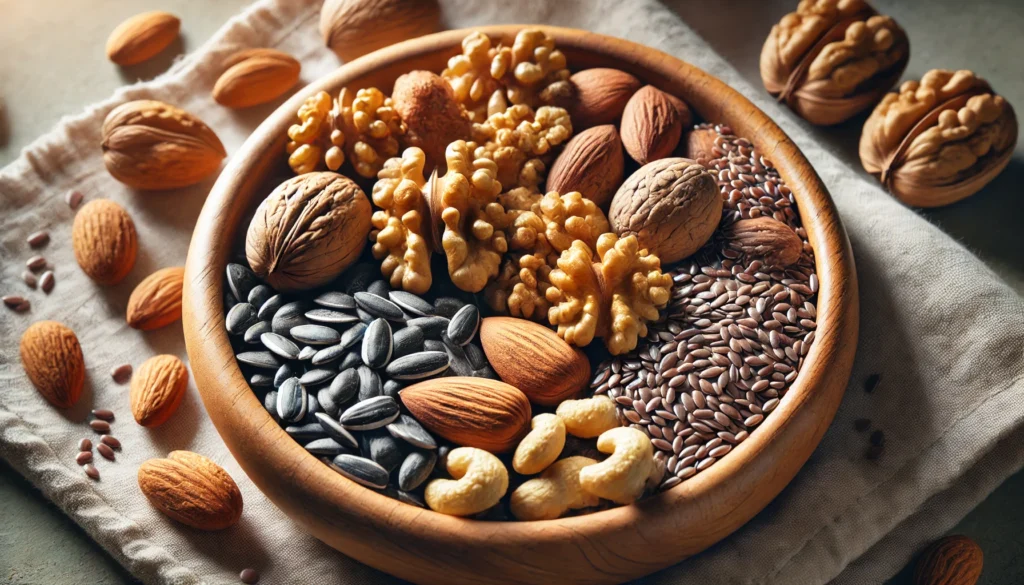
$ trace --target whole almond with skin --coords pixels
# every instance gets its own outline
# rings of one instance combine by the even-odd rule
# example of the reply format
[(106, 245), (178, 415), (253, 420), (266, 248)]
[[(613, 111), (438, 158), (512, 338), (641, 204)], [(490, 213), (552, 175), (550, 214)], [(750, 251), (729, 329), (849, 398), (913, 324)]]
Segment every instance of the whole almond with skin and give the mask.
[(784, 223), (769, 217), (759, 217), (736, 221), (724, 230), (727, 241), (727, 246), (740, 252), (749, 259), (761, 259), (770, 267), (786, 267), (798, 261), (803, 249), (803, 242), (793, 229)]
[(103, 285), (115, 285), (125, 278), (134, 265), (137, 253), (137, 235), (134, 223), (126, 211), (119, 205), (107, 199), (96, 199), (83, 206), (75, 216), (72, 229), (72, 245), (77, 262), (85, 273), (96, 282)]
[(143, 330), (154, 330), (165, 326), (181, 318), (182, 310), (182, 296), (184, 267), (170, 267), (156, 271), (136, 286), (129, 299), (126, 314), (127, 324), (133, 328)]
[(719, 134), (712, 128), (696, 128), (687, 133), (684, 153), (684, 157), (696, 161), (700, 164), (705, 165), (710, 161), (720, 157), (722, 154), (715, 154), (715, 141)]
[(106, 117), (102, 131), (102, 148), (106, 167), (114, 178), (131, 187), (144, 190), (160, 190), (180, 188), (198, 183), (218, 170), (226, 152), (218, 137), (205, 123), (182, 109), (155, 100), (137, 100), (117, 106)]
[(297, 176), (282, 183), (259, 206), (249, 226), (246, 238), (246, 256), (252, 270), (274, 288), (282, 292), (308, 289), (327, 283), (340, 274), (359, 257), (366, 243), (370, 229), (371, 206), (366, 196), (356, 183), (344, 176), (330, 172), (313, 172)]
[(320, 15), (320, 31), (327, 46), (346, 62), (386, 46), (441, 30), (440, 19), (440, 10), (437, 0), (326, 0), (323, 4)]
[(959, 534), (942, 538), (928, 547), (917, 562), (913, 578), (914, 585), (974, 585), (980, 577), (983, 567), (983, 553), (980, 547), (970, 538)]
[(147, 427), (156, 427), (167, 421), (176, 411), (185, 395), (188, 379), (188, 372), (181, 360), (171, 355), (157, 355), (145, 361), (132, 376), (130, 388), (130, 397), (132, 413), (138, 424)]
[(564, 400), (578, 395), (587, 385), (590, 375), (590, 363), (585, 353), (567, 343), (549, 328), (531, 321), (508, 317), (490, 317), (483, 320), (480, 329), (480, 340), (489, 362), (501, 379), (524, 393), (532, 403), (547, 406), (555, 406)]
[(107, 57), (113, 62), (122, 66), (134, 65), (154, 57), (170, 45), (178, 36), (180, 28), (180, 20), (172, 14), (160, 11), (153, 11), (139, 14), (125, 20), (113, 30), (108, 38), (106, 46)]
[(594, 127), (579, 133), (569, 141), (552, 166), (547, 181), (547, 191), (555, 191), (561, 194), (577, 191), (600, 207), (605, 209), (623, 179), (625, 159), (619, 134), (614, 125), (609, 124)]
[(604, 124), (612, 124), (620, 118), (627, 103), (634, 93), (641, 87), (641, 83), (635, 76), (620, 70), (608, 68), (593, 68), (580, 71), (570, 76), (570, 81), (576, 88), (576, 101), (569, 109), (574, 128), (581, 129)]
[(217, 80), (212, 92), (213, 98), (220, 104), (230, 108), (244, 108), (269, 102), (288, 92), (298, 81), (302, 66), (294, 57), (278, 50), (265, 48), (258, 48), (240, 51), (229, 58), (225, 63), (226, 69)]
[(20, 343), (20, 354), (22, 363), (27, 375), (42, 396), (53, 405), (59, 408), (69, 408), (77, 402), (81, 395), (84, 384), (85, 374), (84, 359), (80, 345), (74, 332), (63, 324), (52, 321), (42, 321), (32, 324), (22, 335)]
[(484, 378), (464, 377), (444, 377), (417, 383), (400, 391), (401, 402), (419, 422), (430, 431), (458, 445), (483, 449), (495, 453), (509, 452), (528, 431), (531, 418), (530, 402), (524, 393), (509, 384)]
[(642, 165), (669, 156), (679, 143), (683, 126), (683, 121), (678, 107), (663, 91), (649, 85), (637, 91), (627, 103), (622, 115), (620, 129), (622, 142), (627, 152), (632, 158)]
[(209, 531), (227, 528), (237, 523), (243, 510), (243, 500), (238, 486), (225, 470), (206, 457), (187, 451), (173, 451), (164, 459), (151, 459), (140, 466), (137, 477), (140, 489), (155, 508), (172, 519), (196, 529)]

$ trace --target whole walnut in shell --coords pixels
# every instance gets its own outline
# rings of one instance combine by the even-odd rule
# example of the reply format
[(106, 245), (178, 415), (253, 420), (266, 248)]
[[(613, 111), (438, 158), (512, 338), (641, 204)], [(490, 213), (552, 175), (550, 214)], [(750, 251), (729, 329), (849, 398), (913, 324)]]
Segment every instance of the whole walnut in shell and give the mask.
[(633, 173), (615, 194), (609, 209), (609, 219), (612, 229), (621, 236), (635, 235), (640, 245), (659, 257), (664, 264), (671, 264), (692, 255), (709, 240), (721, 220), (723, 201), (713, 175), (695, 161), (681, 158), (666, 158), (649, 163)]
[(898, 80), (909, 59), (909, 42), (905, 32), (892, 18), (877, 14), (864, 0), (801, 0), (795, 12), (786, 15), (772, 29), (762, 49), (760, 60), (760, 72), (765, 88), (806, 120), (819, 125), (837, 124), (872, 106)]
[(429, 209), (423, 191), (426, 181), (423, 175), (425, 156), (421, 149), (412, 147), (405, 150), (401, 158), (392, 158), (385, 162), (372, 191), (373, 202), (379, 209), (372, 214), (371, 221), (374, 229), (370, 234), (370, 239), (373, 243), (372, 251), (375, 258), (382, 260), (381, 271), (394, 288), (423, 295), (430, 288), (432, 280), (430, 265), (431, 246)]
[(406, 144), (420, 148), (424, 151), (431, 166), (444, 163), (447, 146), (455, 141), (469, 139), (471, 135), (471, 124), (463, 107), (458, 103), (450, 86), (439, 76), (429, 71), (417, 70), (402, 75), (395, 81), (392, 97), (395, 108), (407, 126)]
[(246, 257), (252, 270), (274, 288), (282, 292), (310, 289), (327, 283), (340, 274), (359, 257), (366, 242), (370, 227), (371, 206), (365, 195), (356, 183), (344, 176), (330, 172), (315, 172), (297, 176), (282, 183), (260, 204), (249, 226), (246, 239)]
[(867, 171), (877, 176), (891, 193), (907, 204), (922, 207), (932, 207), (950, 204), (974, 194), (1001, 172), (1011, 158), (1017, 141), (1018, 125), (1013, 108), (1003, 97), (995, 94), (989, 84), (969, 71), (931, 70), (918, 81), (906, 81), (897, 92), (887, 94), (865, 123), (861, 137), (859, 151), (862, 164)]

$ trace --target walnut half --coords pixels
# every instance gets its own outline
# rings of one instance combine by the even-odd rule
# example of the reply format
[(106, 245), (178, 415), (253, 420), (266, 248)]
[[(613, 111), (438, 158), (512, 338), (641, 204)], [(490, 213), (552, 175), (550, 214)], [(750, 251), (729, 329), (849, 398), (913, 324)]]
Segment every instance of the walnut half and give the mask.
[(405, 150), (400, 158), (392, 158), (385, 162), (372, 191), (372, 201), (379, 209), (372, 214), (371, 221), (374, 229), (370, 234), (373, 256), (382, 261), (381, 270), (383, 275), (388, 278), (392, 287), (419, 294), (427, 292), (432, 282), (430, 263), (431, 248), (429, 211), (423, 191), (426, 182), (424, 175), (425, 154), (421, 149), (413, 147)]

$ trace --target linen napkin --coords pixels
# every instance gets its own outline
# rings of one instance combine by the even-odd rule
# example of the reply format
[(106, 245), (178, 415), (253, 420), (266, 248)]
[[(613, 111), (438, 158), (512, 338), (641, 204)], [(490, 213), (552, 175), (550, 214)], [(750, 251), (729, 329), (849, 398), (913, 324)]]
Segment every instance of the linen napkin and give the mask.
[[(261, 0), (232, 20), (207, 44), (155, 80), (124, 88), (43, 136), (0, 173), (0, 290), (24, 292), (34, 303), (29, 314), (0, 313), (0, 454), (144, 583), (234, 583), (242, 567), (257, 568), (266, 583), (395, 583), (399, 581), (339, 554), (303, 532), (265, 498), (239, 468), (213, 428), (191, 383), (180, 411), (168, 424), (149, 431), (131, 421), (127, 388), (110, 381), (110, 368), (123, 362), (138, 365), (153, 354), (170, 353), (186, 358), (179, 324), (146, 334), (126, 328), (123, 313), (132, 287), (155, 269), (183, 263), (194, 222), (213, 180), (172, 193), (133, 193), (105, 173), (99, 148), (102, 119), (117, 103), (149, 97), (178, 105), (204, 119), (233, 153), (274, 105), (234, 113), (215, 104), (209, 95), (224, 58), (242, 47), (277, 47), (296, 56), (303, 64), (303, 83), (315, 79), (339, 66), (335, 56), (323, 47), (317, 28), (319, 1)], [(675, 584), (879, 583), (896, 572), (921, 544), (946, 530), (1024, 463), (1024, 301), (964, 248), (866, 181), (816, 143), (758, 88), (752, 88), (673, 13), (654, 1), (475, 2), (443, 1), (444, 18), (451, 28), (506, 22), (536, 22), (593, 30), (650, 45), (702, 67), (744, 93), (781, 124), (812, 162), (835, 198), (854, 248), (860, 285), (861, 329), (857, 359), (845, 399), (833, 424), (809, 462), (785, 491), (750, 523), (708, 551), (640, 582)], [(241, 523), (231, 529), (207, 535), (173, 523), (152, 509), (136, 487), (136, 469), (144, 461), (176, 449), (196, 450), (222, 465), (237, 480), (246, 501)], [(140, 257), (130, 276), (117, 287), (96, 287), (76, 266), (70, 247), (71, 211), (63, 200), (69, 189), (79, 189), (87, 199), (112, 198), (128, 208), (140, 231)], [(44, 404), (21, 370), (17, 348), (19, 336), (32, 321), (60, 320), (76, 331), (84, 349), (88, 371), (86, 396), (72, 412), (61, 413)], [(94, 435), (85, 423), (87, 411), (100, 406), (117, 411), (113, 432), (125, 445), (116, 462), (99, 461), (100, 482), (89, 481), (74, 461), (79, 438)], [(58, 276), (51, 294), (26, 290), (19, 277), (30, 251), (24, 237), (37, 230), (49, 229), (53, 239), (43, 251)], [(866, 437), (852, 428), (859, 417), (886, 433), (887, 445), (879, 461), (865, 460)], [(870, 394), (862, 385), (873, 374), (881, 380)]]

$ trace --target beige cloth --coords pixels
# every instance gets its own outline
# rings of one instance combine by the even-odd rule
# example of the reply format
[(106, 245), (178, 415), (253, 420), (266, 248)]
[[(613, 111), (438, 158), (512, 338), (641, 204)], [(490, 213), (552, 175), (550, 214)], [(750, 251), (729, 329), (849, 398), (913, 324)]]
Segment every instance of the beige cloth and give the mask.
[[(0, 173), (0, 291), (24, 291), (19, 276), (25, 259), (32, 254), (23, 241), (29, 232), (49, 228), (53, 241), (42, 251), (55, 268), (58, 283), (51, 295), (26, 290), (34, 305), (29, 315), (0, 311), (0, 454), (37, 486), (129, 570), (146, 583), (232, 583), (244, 566), (259, 569), (265, 583), (390, 583), (396, 580), (340, 555), (299, 530), (258, 491), (233, 460), (208, 419), (192, 385), (178, 415), (163, 427), (148, 431), (131, 422), (127, 389), (110, 381), (110, 367), (165, 352), (185, 357), (179, 324), (146, 334), (125, 327), (123, 315), (131, 288), (154, 269), (183, 263), (192, 227), (212, 181), (176, 193), (134, 194), (104, 172), (99, 148), (101, 119), (114, 106), (129, 99), (156, 98), (181, 106), (209, 122), (232, 153), (273, 106), (233, 113), (212, 103), (210, 91), (224, 57), (242, 47), (279, 47), (303, 61), (303, 81), (313, 80), (339, 65), (319, 41), (317, 1), (263, 0), (229, 23), (207, 44), (158, 79), (119, 90), (112, 98), (62, 122)], [(475, 3), (464, 0), (444, 3), (446, 21), (453, 27), (505, 22), (539, 22), (589, 29), (651, 45), (703, 67), (745, 93), (782, 124), (815, 166), (835, 197), (855, 250), (861, 290), (862, 320), (858, 355), (848, 392), (832, 427), (802, 472), (764, 512), (735, 534), (693, 559), (643, 580), (650, 583), (697, 584), (773, 584), (878, 583), (897, 571), (920, 544), (947, 529), (1024, 462), (1024, 407), (1020, 398), (1024, 385), (1024, 302), (968, 251), (854, 173), (815, 143), (757, 88), (751, 88), (675, 15), (653, 1)], [(245, 496), (245, 512), (237, 527), (211, 535), (175, 525), (152, 510), (136, 488), (137, 465), (174, 449), (190, 449), (211, 457), (236, 478)], [(139, 262), (125, 282), (110, 288), (97, 287), (77, 269), (69, 244), (72, 214), (62, 198), (73, 187), (92, 199), (106, 196), (128, 207), (140, 230)], [(46, 318), (62, 321), (77, 331), (87, 357), (87, 396), (71, 413), (61, 413), (45, 405), (22, 373), (17, 352), (17, 339), (30, 322)], [(115, 463), (99, 460), (102, 481), (89, 482), (74, 461), (79, 437), (93, 436), (83, 420), (90, 407), (112, 408), (119, 414), (113, 432), (126, 445)], [(888, 436), (881, 461), (865, 461), (866, 436), (852, 430), (853, 419), (867, 417)], [(881, 383), (870, 396), (861, 389), (865, 377), (881, 373)]]

